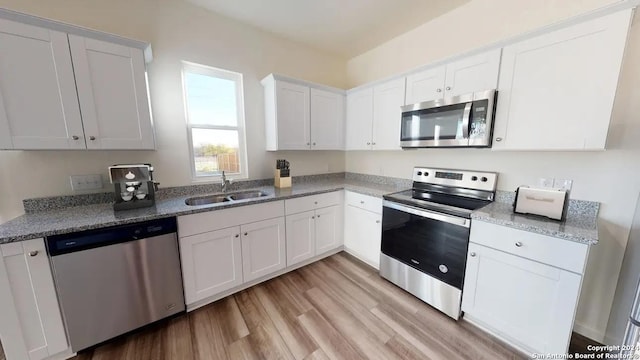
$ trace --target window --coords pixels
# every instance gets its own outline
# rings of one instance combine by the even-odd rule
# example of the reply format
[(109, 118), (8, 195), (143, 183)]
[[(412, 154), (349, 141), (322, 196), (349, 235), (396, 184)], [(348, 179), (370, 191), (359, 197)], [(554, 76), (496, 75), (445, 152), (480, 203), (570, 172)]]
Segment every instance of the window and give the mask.
[(220, 176), (223, 170), (234, 178), (247, 178), (246, 150), (244, 128), (244, 114), (242, 80), (242, 74), (201, 65), (184, 62), (183, 67), (183, 88), (185, 100), (189, 145), (191, 149), (191, 166), (194, 179), (200, 179), (205, 180), (209, 177)]

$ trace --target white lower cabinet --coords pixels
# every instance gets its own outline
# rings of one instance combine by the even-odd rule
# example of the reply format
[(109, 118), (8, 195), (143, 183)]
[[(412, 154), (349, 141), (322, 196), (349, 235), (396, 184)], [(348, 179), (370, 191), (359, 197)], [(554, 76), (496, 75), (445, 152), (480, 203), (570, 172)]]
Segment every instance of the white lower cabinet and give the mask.
[(236, 226), (220, 230), (180, 238), (180, 246), (186, 304), (190, 304), (243, 284), (240, 227)]
[[(482, 222), (472, 221), (471, 240), (468, 251), (462, 306), (466, 319), (486, 329), (524, 351), (530, 353), (567, 353), (583, 275), (539, 261), (545, 261), (538, 251), (538, 244), (552, 240), (560, 244), (558, 249), (548, 246), (547, 251), (554, 254), (567, 241)], [(495, 244), (513, 244), (519, 253), (497, 249), (475, 243), (473, 238), (480, 238), (482, 242), (496, 234)], [(482, 234), (473, 227), (479, 224)], [(580, 254), (586, 258), (587, 252)], [(586, 245), (569, 242), (573, 245)], [(566, 254), (568, 258), (575, 254)]]
[(286, 263), (285, 223), (284, 216), (279, 218), (271, 219), (241, 226), (243, 277), (245, 282), (251, 281), (285, 268)]
[(382, 199), (351, 192), (347, 192), (345, 198), (344, 246), (346, 251), (379, 270), (382, 226), (381, 224), (382, 216)]
[(336, 248), (343, 244), (343, 217), (342, 206), (334, 206), (316, 210), (315, 215), (315, 254), (318, 255), (322, 253)]
[(288, 215), (286, 220), (287, 230), (287, 267), (296, 264), (328, 251), (338, 248), (342, 245), (343, 231), (343, 213), (340, 205), (336, 205), (324, 208)]
[(7, 359), (24, 359), (35, 360), (44, 359), (68, 350), (68, 346), (60, 310), (55, 290), (54, 283), (43, 238), (1, 245), (0, 272), (0, 297), (0, 336)]

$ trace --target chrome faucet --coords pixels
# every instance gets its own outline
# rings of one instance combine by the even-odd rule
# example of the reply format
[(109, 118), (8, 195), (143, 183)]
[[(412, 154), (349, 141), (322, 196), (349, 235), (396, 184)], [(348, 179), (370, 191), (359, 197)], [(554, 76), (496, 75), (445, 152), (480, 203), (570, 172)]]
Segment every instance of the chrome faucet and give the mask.
[(226, 178), (225, 171), (222, 171), (222, 180), (221, 184), (222, 188), (222, 192), (226, 192), (228, 190), (231, 183), (231, 180), (227, 180)]

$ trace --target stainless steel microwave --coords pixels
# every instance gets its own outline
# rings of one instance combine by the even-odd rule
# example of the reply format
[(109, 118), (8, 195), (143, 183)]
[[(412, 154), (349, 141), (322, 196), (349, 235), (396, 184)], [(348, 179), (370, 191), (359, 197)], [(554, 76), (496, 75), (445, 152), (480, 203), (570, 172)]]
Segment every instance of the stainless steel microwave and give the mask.
[(488, 90), (432, 101), (419, 103), (402, 107), (401, 130), (400, 140), (402, 148), (449, 147), (491, 147), (495, 103), (497, 96), (497, 90)]

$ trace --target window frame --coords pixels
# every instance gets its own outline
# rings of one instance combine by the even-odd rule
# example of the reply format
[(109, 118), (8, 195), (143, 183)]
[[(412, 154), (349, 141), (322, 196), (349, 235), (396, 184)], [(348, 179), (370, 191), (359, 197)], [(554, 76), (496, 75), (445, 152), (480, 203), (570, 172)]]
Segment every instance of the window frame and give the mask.
[[(238, 157), (240, 164), (238, 173), (224, 173), (230, 179), (248, 179), (247, 147), (245, 125), (244, 97), (243, 84), (243, 74), (192, 62), (182, 61), (182, 88), (189, 150), (189, 154), (192, 182), (209, 182), (220, 180), (222, 176), (221, 172), (214, 172), (203, 175), (198, 175), (196, 170), (193, 137), (193, 129), (229, 130), (238, 131)], [(219, 78), (227, 80), (234, 81), (236, 85), (236, 104), (237, 126), (219, 125), (195, 124), (190, 123), (189, 115), (188, 92), (186, 81), (186, 73), (191, 73)]]

